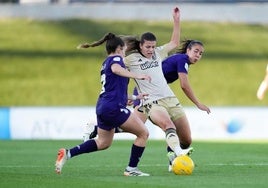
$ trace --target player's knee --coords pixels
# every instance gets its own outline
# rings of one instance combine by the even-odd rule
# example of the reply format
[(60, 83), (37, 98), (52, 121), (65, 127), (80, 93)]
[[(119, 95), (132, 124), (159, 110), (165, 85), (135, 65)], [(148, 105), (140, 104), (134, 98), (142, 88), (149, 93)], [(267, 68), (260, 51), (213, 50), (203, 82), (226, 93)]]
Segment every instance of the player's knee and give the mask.
[(111, 143), (107, 142), (103, 142), (101, 141), (96, 143), (99, 143), (97, 144), (98, 148), (98, 150), (104, 150), (110, 147), (111, 145)]
[(144, 130), (140, 132), (137, 136), (139, 138), (145, 141), (147, 141), (149, 137), (149, 131), (146, 129), (144, 129)]
[(149, 136), (149, 131), (146, 129), (142, 132), (140, 137), (141, 137), (145, 140), (147, 140)]

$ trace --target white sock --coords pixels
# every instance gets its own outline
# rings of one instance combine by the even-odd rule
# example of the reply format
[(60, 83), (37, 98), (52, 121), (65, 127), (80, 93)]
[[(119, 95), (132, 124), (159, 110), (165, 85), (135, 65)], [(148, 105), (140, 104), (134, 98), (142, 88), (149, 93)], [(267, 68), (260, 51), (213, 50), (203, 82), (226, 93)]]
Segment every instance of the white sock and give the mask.
[(166, 132), (166, 141), (169, 147), (174, 151), (176, 155), (179, 155), (181, 153), (182, 149), (180, 146), (180, 142), (177, 134), (175, 130), (176, 129), (169, 128), (171, 129), (167, 129)]

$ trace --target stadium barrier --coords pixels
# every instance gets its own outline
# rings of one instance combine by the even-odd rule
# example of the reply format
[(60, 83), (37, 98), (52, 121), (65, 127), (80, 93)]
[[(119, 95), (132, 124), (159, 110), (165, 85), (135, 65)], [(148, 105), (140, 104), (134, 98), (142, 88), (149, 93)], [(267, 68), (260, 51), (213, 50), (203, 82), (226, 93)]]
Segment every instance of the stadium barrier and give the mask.
[(118, 4), (114, 3), (93, 3), (53, 4), (40, 4), (37, 3), (33, 4), (28, 4), (14, 5), (6, 4), (0, 6), (0, 19), (6, 19), (17, 18), (24, 19), (49, 20), (79, 19), (108, 20), (115, 20), (117, 21), (122, 20), (126, 21), (130, 20), (155, 21), (169, 21), (173, 18), (170, 12), (175, 5), (181, 8), (182, 21), (198, 21), (221, 22), (247, 23), (254, 24), (267, 24), (268, 22), (267, 12), (268, 8), (268, 3), (248, 3), (226, 4), (211, 3), (207, 4), (181, 3), (182, 4), (170, 3), (162, 4), (152, 3), (154, 4), (146, 3), (122, 3)]
[[(95, 107), (12, 107), (8, 108), (0, 108), (0, 140), (19, 139), (53, 139), (57, 140), (64, 139), (82, 139), (82, 136), (86, 123), (91, 122), (95, 123)], [(191, 125), (193, 140), (268, 140), (268, 123), (267, 119), (268, 107), (211, 107), (212, 113), (208, 115), (194, 107), (184, 107)], [(148, 120), (146, 123), (150, 133), (150, 139), (164, 139), (164, 133), (157, 127), (151, 124)], [(120, 133), (115, 136), (116, 139), (128, 139), (135, 137), (128, 133)]]

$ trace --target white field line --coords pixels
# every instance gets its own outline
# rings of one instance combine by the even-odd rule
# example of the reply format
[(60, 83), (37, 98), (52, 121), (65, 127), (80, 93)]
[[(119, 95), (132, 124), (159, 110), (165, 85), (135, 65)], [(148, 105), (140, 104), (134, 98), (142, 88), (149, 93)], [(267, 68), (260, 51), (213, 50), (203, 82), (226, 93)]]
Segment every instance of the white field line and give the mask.
[[(268, 163), (235, 163), (231, 164), (227, 163), (214, 163), (210, 164), (203, 164), (199, 166), (268, 166)], [(54, 167), (53, 163), (51, 166), (35, 165), (0, 165), (0, 168), (45, 168), (43, 167), (48, 168)], [(87, 164), (89, 165), (78, 165), (77, 167), (81, 168), (86, 167), (97, 167), (95, 168), (103, 167), (107, 168), (108, 167), (120, 167), (123, 165), (93, 165)], [(157, 167), (168, 166), (165, 164), (159, 164), (149, 165), (143, 164), (138, 166), (149, 167), (150, 167), (159, 166)]]

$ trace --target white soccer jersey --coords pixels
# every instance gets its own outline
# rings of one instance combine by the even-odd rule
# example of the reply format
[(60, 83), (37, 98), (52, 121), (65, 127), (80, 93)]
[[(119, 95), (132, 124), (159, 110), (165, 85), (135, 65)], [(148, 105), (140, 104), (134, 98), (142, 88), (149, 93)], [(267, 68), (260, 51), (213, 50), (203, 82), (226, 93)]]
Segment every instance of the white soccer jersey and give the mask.
[(147, 104), (160, 99), (168, 97), (174, 97), (175, 95), (168, 85), (162, 71), (162, 61), (166, 56), (167, 58), (168, 52), (166, 51), (165, 44), (164, 46), (158, 47), (155, 49), (155, 53), (152, 58), (153, 59), (148, 59), (140, 54), (141, 53), (133, 53), (125, 57), (124, 61), (129, 70), (134, 73), (139, 74), (145, 74), (151, 76), (152, 79), (150, 83), (148, 80), (141, 80), (135, 79), (137, 86), (137, 88), (139, 92), (149, 94), (148, 99), (147, 97), (143, 104)]

